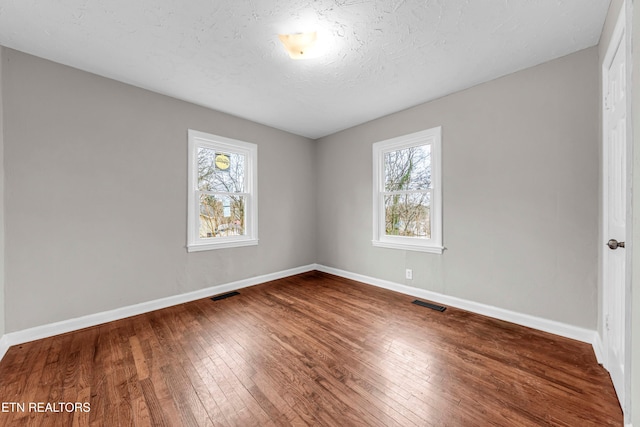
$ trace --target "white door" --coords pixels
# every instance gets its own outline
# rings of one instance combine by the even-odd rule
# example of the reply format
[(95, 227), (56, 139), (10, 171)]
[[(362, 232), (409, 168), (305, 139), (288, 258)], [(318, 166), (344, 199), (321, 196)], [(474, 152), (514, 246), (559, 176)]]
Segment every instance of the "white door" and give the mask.
[(605, 368), (609, 371), (620, 402), (624, 408), (625, 399), (625, 375), (626, 271), (626, 251), (624, 245), (626, 232), (627, 194), (627, 124), (626, 49), (623, 13), (620, 18), (603, 64), (604, 112), (603, 188), (603, 231), (606, 245), (603, 255), (603, 305)]

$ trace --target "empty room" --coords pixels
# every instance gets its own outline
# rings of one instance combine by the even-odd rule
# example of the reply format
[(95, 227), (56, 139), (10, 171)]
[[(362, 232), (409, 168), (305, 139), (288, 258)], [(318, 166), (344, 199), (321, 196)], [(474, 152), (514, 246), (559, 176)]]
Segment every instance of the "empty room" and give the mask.
[(117, 2), (0, 0), (0, 425), (67, 426), (487, 426), (640, 426), (640, 252), (633, 249), (640, 240), (640, 179), (635, 124), (640, 122), (640, 55), (634, 54), (640, 15), (632, 0), (413, 0), (157, 1)]

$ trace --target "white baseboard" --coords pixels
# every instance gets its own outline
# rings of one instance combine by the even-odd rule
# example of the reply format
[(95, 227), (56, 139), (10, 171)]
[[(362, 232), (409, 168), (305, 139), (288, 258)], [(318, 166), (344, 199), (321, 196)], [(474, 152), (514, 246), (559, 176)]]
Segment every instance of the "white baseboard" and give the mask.
[(0, 339), (0, 361), (3, 358), (10, 346), (9, 341), (9, 337), (8, 339), (7, 335), (3, 335)]
[(149, 312), (235, 290), (315, 270), (315, 264), (295, 268), (211, 287), (173, 296), (102, 312), (31, 328), (6, 334), (0, 339), (0, 361), (10, 346), (16, 345), (69, 332)]
[(601, 336), (600, 335), (596, 330), (594, 333), (594, 339), (592, 344), (596, 358), (598, 363), (604, 366), (606, 366), (605, 359), (604, 348)]
[(408, 286), (389, 281), (383, 280), (322, 265), (316, 265), (316, 270), (383, 288), (420, 298), (426, 299), (437, 303), (462, 309), (487, 316), (565, 337), (588, 343), (595, 347), (595, 331), (508, 310), (426, 290)]

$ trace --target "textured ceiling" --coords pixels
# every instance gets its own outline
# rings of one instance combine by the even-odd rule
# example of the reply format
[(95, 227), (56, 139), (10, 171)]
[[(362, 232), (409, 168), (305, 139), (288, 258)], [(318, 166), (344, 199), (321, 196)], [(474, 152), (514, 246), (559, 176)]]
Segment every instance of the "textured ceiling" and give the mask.
[[(597, 44), (610, 0), (179, 0), (0, 0), (0, 44), (54, 61), (311, 138), (317, 138)], [(316, 59), (291, 60), (280, 44), (277, 34), (309, 31), (318, 30), (324, 53)]]

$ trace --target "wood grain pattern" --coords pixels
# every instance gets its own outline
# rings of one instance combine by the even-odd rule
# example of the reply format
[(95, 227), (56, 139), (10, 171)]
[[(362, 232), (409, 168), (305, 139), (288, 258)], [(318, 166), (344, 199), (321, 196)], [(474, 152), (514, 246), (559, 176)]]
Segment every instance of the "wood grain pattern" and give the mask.
[[(26, 411), (0, 412), (1, 426), (292, 426), (318, 425), (329, 426), (621, 426), (623, 418), (608, 373), (598, 364), (589, 345), (450, 307), (442, 313), (410, 303), (414, 298), (323, 273), (311, 272), (241, 290), (240, 295), (218, 301), (205, 299), (63, 335), (11, 347), (0, 364), (0, 402), (24, 402)], [(91, 412), (29, 412), (29, 402), (89, 402)]]

